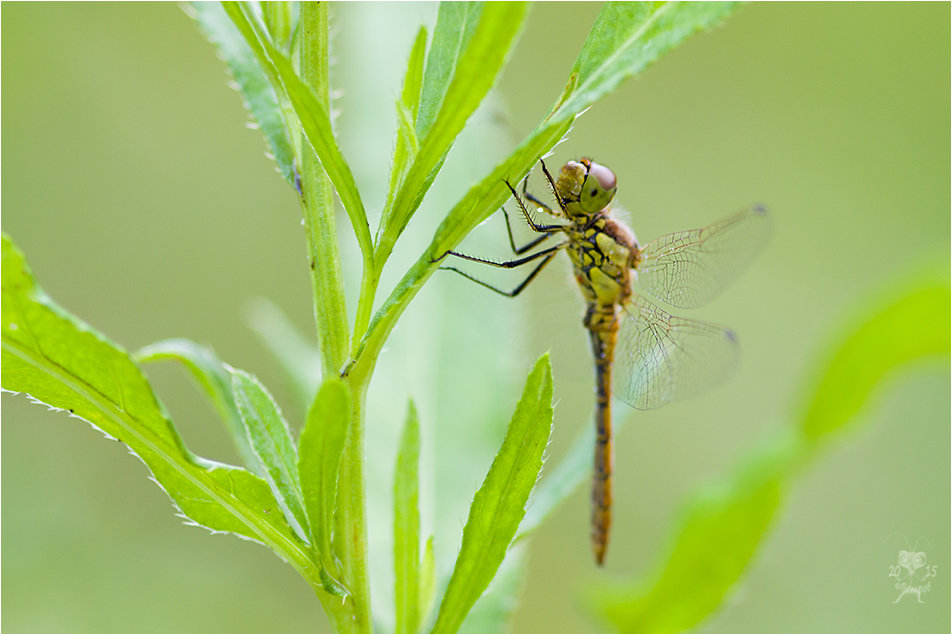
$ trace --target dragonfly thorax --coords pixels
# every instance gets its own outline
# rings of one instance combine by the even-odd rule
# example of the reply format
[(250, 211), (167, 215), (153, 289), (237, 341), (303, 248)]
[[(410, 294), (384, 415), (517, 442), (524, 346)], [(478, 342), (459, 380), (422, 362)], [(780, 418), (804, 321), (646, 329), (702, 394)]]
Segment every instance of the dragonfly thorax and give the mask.
[(611, 202), (617, 190), (617, 183), (615, 175), (610, 169), (587, 158), (583, 158), (578, 161), (568, 161), (561, 169), (555, 188), (563, 210), (570, 218), (591, 217), (606, 208)]
[(591, 222), (565, 230), (569, 243), (566, 250), (572, 262), (575, 276), (587, 303), (593, 303), (605, 307), (624, 303), (631, 295), (631, 269), (636, 266), (639, 250), (633, 234), (625, 224), (606, 213), (593, 218)]

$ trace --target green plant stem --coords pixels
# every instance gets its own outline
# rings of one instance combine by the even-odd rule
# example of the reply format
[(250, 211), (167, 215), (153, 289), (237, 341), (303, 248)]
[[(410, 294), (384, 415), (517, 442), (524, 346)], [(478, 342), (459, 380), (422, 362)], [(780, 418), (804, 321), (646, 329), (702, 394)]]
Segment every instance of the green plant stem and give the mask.
[(366, 504), (364, 481), (364, 406), (366, 395), (366, 383), (351, 382), (353, 402), (353, 411), (350, 428), (342, 457), (338, 488), (338, 507), (335, 516), (334, 547), (341, 559), (344, 577), (351, 596), (352, 615), (350, 622), (339, 625), (339, 632), (364, 633), (371, 632), (372, 624), (367, 549)]
[[(337, 375), (347, 359), (349, 341), (339, 247), (337, 241), (331, 184), (310, 144), (302, 143), (304, 203), (312, 280), (315, 296), (315, 310), (321, 347), (322, 365), (325, 376)], [(337, 555), (340, 559), (344, 582), (351, 595), (330, 612), (337, 632), (370, 632), (372, 626), (366, 550), (366, 520), (364, 481), (363, 402), (365, 398), (365, 384), (354, 389), (354, 409), (341, 464), (338, 489), (338, 508), (336, 517)], [(301, 4), (300, 72), (302, 79), (312, 87), (325, 106), (329, 104), (327, 3)], [(368, 280), (375, 280), (374, 270), (365, 264), (361, 297), (365, 297)]]
[(371, 263), (375, 264), (369, 271), (366, 260), (362, 280), (355, 319), (351, 352), (352, 357), (357, 354), (358, 346), (366, 332), (371, 318), (374, 300), (379, 281), (379, 272), (382, 268), (383, 262), (378, 266), (371, 256)]
[[(306, 143), (301, 143), (300, 150), (302, 177), (302, 202), (307, 238), (309, 265), (314, 296), (315, 317), (324, 376), (336, 375), (348, 357), (349, 336), (344, 288), (334, 209), (332, 185), (312, 147)], [(311, 87), (326, 107), (329, 103), (328, 56), (328, 24), (326, 3), (301, 3), (301, 25), (304, 35), (300, 39), (299, 63), (301, 79)]]

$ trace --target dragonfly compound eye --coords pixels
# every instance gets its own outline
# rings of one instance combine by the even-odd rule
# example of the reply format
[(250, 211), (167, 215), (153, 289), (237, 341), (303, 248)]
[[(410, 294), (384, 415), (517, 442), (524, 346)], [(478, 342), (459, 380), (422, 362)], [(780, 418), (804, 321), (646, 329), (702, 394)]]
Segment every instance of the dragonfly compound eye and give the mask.
[(587, 212), (592, 213), (598, 212), (608, 206), (615, 194), (617, 187), (616, 176), (608, 167), (592, 162), (584, 182), (580, 198), (581, 207)]

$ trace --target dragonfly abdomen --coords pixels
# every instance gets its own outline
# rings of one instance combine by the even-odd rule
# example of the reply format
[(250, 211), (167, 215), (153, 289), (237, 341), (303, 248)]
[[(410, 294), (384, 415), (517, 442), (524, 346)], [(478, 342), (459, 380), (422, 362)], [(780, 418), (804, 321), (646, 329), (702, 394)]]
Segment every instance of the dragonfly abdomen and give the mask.
[(607, 546), (611, 520), (613, 496), (612, 491), (613, 453), (611, 403), (612, 366), (618, 330), (618, 317), (616, 305), (606, 305), (590, 304), (585, 319), (585, 325), (589, 332), (595, 364), (596, 386), (596, 435), (592, 497), (591, 539), (594, 556), (599, 566), (603, 563)]

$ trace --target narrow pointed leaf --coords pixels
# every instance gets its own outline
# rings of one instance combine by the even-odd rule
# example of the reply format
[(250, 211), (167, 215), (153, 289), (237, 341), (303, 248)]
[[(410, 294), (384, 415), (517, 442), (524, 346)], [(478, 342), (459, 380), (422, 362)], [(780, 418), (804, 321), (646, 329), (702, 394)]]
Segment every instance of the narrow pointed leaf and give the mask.
[(144, 363), (168, 359), (178, 361), (185, 365), (212, 403), (224, 423), (237, 450), (247, 467), (260, 476), (264, 474), (263, 467), (252, 449), (238, 410), (231, 387), (231, 378), (224, 365), (212, 349), (186, 339), (168, 339), (150, 344), (136, 352), (134, 357), (137, 362)]
[(552, 122), (571, 119), (616, 88), (625, 79), (641, 71), (698, 29), (711, 28), (725, 18), (737, 5), (733, 2), (606, 2), (571, 70), (569, 80), (553, 113)]
[(418, 605), (420, 608), (420, 615), (421, 623), (425, 621), (432, 608), (435, 597), (436, 579), (436, 567), (434, 537), (431, 535), (427, 540), (423, 554), (420, 572), (419, 595)]
[(420, 525), (418, 468), (420, 449), (419, 419), (415, 406), (411, 400), (401, 438), (394, 475), (394, 556), (396, 633), (418, 633), (421, 619), (420, 594)]
[[(388, 257), (395, 241), (404, 229), (432, 183), (450, 148), (466, 122), (492, 86), (507, 57), (524, 20), (527, 9), (525, 3), (511, 2), (486, 3), (479, 16), (479, 21), (455, 67), (452, 80), (448, 87), (435, 120), (424, 136), (418, 135), (421, 139), (419, 150), (394, 200), (391, 213), (383, 217), (377, 256), (377, 267)], [(424, 115), (428, 103), (422, 102), (420, 116)]]
[(224, 9), (246, 41), (273, 84), (281, 86), (301, 123), (301, 128), (334, 186), (350, 219), (361, 250), (365, 257), (372, 260), (373, 246), (365, 211), (351, 171), (338, 146), (333, 133), (327, 108), (314, 93), (296, 74), (290, 60), (274, 48), (243, 4), (238, 2), (222, 2)]
[(297, 452), (288, 427), (275, 400), (267, 390), (253, 375), (226, 365), (226, 369), (229, 374), (235, 402), (251, 447), (265, 469), (265, 476), (290, 525), (303, 540), (309, 539), (308, 525), (304, 510), (303, 498), (297, 471)]
[(416, 135), (421, 138), (426, 135), (436, 118), (454, 75), (454, 71), (460, 58), (467, 47), (479, 22), (485, 2), (446, 2), (439, 5), (436, 24), (434, 28), (432, 45), (426, 59), (426, 69), (422, 81), (422, 89), (418, 98), (420, 104), (419, 113), (416, 117)]
[(4, 390), (23, 393), (50, 407), (65, 410), (127, 445), (145, 463), (155, 479), (189, 520), (215, 531), (230, 532), (267, 544), (310, 580), (319, 577), (303, 545), (293, 536), (266, 482), (245, 470), (201, 459), (188, 451), (154, 395), (147, 379), (125, 351), (55, 304), (35, 283), (22, 254), (5, 234), (2, 240), (2, 383)]
[(293, 186), (295, 181), (293, 165), (294, 161), (293, 148), (275, 91), (247, 43), (229, 19), (218, 2), (193, 2), (188, 5), (188, 12), (198, 23), (205, 36), (218, 48), (219, 54), (228, 67), (231, 74), (249, 112), (264, 136), (279, 173)]
[(314, 544), (327, 563), (332, 560), (331, 532), (333, 515), (337, 500), (338, 476), (352, 410), (350, 387), (339, 379), (330, 377), (320, 388), (309, 411), (305, 427), (300, 438), (300, 454), (297, 467)]
[[(382, 218), (387, 219), (392, 209), (394, 197), (413, 161), (419, 148), (419, 143), (415, 127), (415, 121), (420, 101), (424, 57), (426, 41), (426, 30), (421, 26), (411, 52), (400, 98), (396, 102), (397, 126), (396, 139), (387, 198)], [(378, 228), (378, 233), (385, 226), (386, 220), (382, 220)]]
[(552, 399), (553, 389), (549, 358), (546, 354), (537, 363), (529, 375), (521, 398), (508, 428), (505, 439), (482, 485), (475, 495), (463, 533), (461, 549), (441, 604), (433, 633), (456, 633), (466, 616), (492, 580), (503, 560), (524, 515), (526, 502), (541, 470), (543, 453), (549, 438), (553, 414)]

